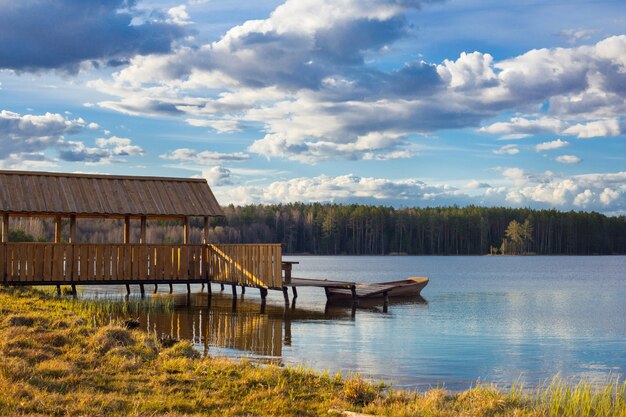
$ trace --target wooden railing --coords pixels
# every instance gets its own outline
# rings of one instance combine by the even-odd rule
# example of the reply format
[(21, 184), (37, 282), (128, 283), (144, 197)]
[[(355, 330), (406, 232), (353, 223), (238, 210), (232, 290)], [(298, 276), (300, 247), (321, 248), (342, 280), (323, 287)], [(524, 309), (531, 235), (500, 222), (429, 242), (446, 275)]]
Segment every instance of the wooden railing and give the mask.
[(282, 286), (280, 245), (172, 245), (124, 244), (11, 243), (1, 243), (0, 248), (0, 271), (2, 281), (8, 284), (47, 284), (64, 283), (85, 284), (171, 282), (205, 282), (209, 281), (268, 288), (278, 288)]
[(280, 244), (209, 244), (208, 249), (208, 256), (209, 274), (214, 282), (231, 282), (246, 286), (270, 288), (283, 288), (281, 263), (282, 259), (282, 250)]

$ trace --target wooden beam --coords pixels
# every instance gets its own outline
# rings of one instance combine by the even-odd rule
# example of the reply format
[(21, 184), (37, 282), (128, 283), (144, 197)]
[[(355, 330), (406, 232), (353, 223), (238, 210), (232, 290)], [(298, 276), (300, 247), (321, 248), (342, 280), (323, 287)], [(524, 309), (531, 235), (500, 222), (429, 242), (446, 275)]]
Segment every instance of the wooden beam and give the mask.
[(209, 238), (208, 240), (209, 234), (210, 225), (209, 220), (209, 216), (204, 216), (203, 235), (203, 244), (208, 244), (209, 242)]
[(9, 214), (5, 212), (2, 216), (2, 243), (7, 243), (9, 238)]
[(147, 243), (146, 239), (147, 233), (147, 220), (146, 216), (142, 216), (141, 219), (141, 225), (140, 240), (140, 244), (145, 244)]
[(189, 228), (190, 230), (189, 223), (189, 217), (185, 216), (184, 218), (183, 225), (183, 244), (189, 244)]
[(125, 216), (124, 221), (124, 237), (123, 235), (124, 242), (122, 243), (126, 244), (130, 243), (130, 220), (129, 216)]
[(55, 219), (55, 228), (54, 239), (54, 243), (61, 243), (62, 235), (62, 220), (61, 216), (56, 216)]
[(76, 215), (70, 215), (70, 231), (69, 242), (72, 243), (76, 243), (76, 234), (77, 226), (76, 222), (77, 220)]

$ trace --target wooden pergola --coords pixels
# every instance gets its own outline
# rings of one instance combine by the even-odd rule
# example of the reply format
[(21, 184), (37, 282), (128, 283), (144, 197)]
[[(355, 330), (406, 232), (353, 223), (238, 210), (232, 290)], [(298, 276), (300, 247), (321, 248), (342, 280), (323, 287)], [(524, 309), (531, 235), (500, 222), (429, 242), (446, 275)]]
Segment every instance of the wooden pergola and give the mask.
[[(279, 244), (245, 245), (216, 245), (207, 243), (210, 217), (225, 215), (205, 179), (99, 175), (0, 170), (0, 212), (2, 219), (0, 258), (0, 273), (5, 284), (22, 285), (132, 284), (159, 283), (204, 283), (217, 282), (235, 285), (259, 287), (264, 298), (268, 288), (283, 289), (281, 266), (281, 248)], [(122, 219), (124, 224), (123, 243), (92, 244), (76, 242), (76, 222), (81, 218)], [(47, 217), (55, 219), (54, 243), (27, 243), (9, 242), (10, 219), (15, 217)], [(183, 221), (183, 245), (168, 245), (147, 242), (147, 220), (173, 220)], [(189, 244), (189, 219), (200, 216), (204, 221), (202, 244)], [(130, 219), (140, 219), (141, 229), (139, 243), (130, 243)], [(69, 219), (69, 238), (66, 244), (61, 239), (63, 219)]]

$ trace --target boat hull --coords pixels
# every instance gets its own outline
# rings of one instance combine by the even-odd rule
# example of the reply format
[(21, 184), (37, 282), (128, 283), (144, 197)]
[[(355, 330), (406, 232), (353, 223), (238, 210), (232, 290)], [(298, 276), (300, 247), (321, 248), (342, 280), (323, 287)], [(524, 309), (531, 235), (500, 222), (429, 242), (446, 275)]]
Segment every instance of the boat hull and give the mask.
[[(428, 283), (430, 279), (423, 277), (417, 278), (409, 278), (405, 280), (397, 281), (366, 284), (358, 284), (355, 286), (356, 294), (358, 299), (383, 299), (386, 297), (415, 297), (420, 295), (421, 291)], [(351, 290), (340, 288), (327, 288), (326, 292), (329, 300), (346, 299), (353, 299)]]

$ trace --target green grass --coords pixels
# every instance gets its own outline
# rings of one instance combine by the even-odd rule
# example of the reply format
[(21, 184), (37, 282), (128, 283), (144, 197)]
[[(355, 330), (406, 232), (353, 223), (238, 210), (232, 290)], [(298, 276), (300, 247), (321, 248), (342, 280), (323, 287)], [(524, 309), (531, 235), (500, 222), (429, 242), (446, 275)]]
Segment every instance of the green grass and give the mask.
[(557, 379), (541, 389), (524, 390), (519, 386), (505, 392), (494, 386), (481, 384), (462, 393), (450, 393), (438, 388), (424, 392), (398, 391), (351, 376), (347, 378), (314, 372), (308, 369), (261, 365), (246, 361), (234, 362), (223, 358), (201, 357), (187, 340), (165, 349), (152, 336), (137, 330), (128, 330), (105, 319), (126, 309), (132, 314), (136, 308), (172, 308), (165, 305), (144, 304), (139, 300), (126, 306), (107, 300), (75, 300), (28, 289), (0, 288), (0, 409), (2, 415), (184, 416), (207, 415), (242, 416), (303, 416), (336, 415), (345, 410), (383, 416), (569, 416), (626, 417), (625, 384), (616, 382), (599, 387), (587, 383), (569, 384)]

